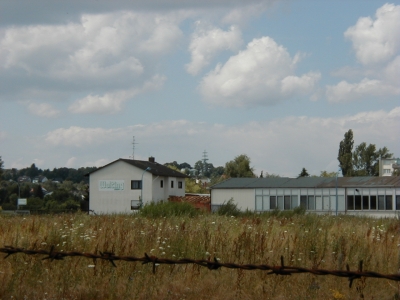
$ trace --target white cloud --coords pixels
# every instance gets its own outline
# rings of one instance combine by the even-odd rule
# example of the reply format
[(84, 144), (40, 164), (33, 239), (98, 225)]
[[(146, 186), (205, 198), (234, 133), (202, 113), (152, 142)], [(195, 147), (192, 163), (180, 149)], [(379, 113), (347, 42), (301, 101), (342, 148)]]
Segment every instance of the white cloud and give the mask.
[[(203, 150), (207, 150), (210, 161), (215, 166), (223, 165), (237, 155), (244, 153), (249, 155), (258, 174), (262, 171), (279, 174), (283, 176), (296, 176), (304, 166), (311, 174), (319, 174), (321, 170), (337, 171), (337, 152), (344, 133), (350, 129), (354, 130), (355, 145), (363, 142), (372, 143), (379, 147), (387, 146), (397, 157), (400, 152), (398, 137), (400, 125), (400, 106), (388, 111), (370, 111), (339, 117), (324, 117), (290, 116), (271, 120), (247, 122), (235, 125), (216, 124), (183, 120), (164, 121), (112, 129), (76, 127), (60, 128), (49, 132), (43, 137), (32, 138), (37, 144), (31, 142), (30, 153), (34, 158), (44, 161), (45, 165), (37, 165), (42, 168), (60, 167), (60, 162), (65, 162), (68, 166), (77, 168), (83, 166), (100, 166), (122, 157), (128, 158), (132, 153), (132, 134), (137, 142), (135, 149), (135, 159), (146, 159), (150, 156), (154, 156), (158, 162), (163, 163), (172, 161), (185, 162), (192, 164), (201, 159)], [(16, 158), (12, 159), (8, 154), (3, 157), (7, 165), (25, 167), (33, 163), (29, 157), (24, 157), (25, 165), (18, 159), (19, 155), (15, 154)]]
[(46, 103), (42, 103), (28, 102), (28, 108), (31, 113), (40, 117), (47, 118), (53, 118), (57, 117), (60, 113), (60, 111), (56, 109), (50, 104)]
[(32, 95), (48, 95), (48, 101), (52, 96), (51, 91), (57, 91), (66, 95), (63, 99), (74, 99), (78, 94), (81, 99), (87, 96), (85, 102), (90, 102), (95, 97), (102, 98), (103, 103), (107, 95), (122, 94), (129, 94), (131, 89), (141, 89), (155, 76), (159, 76), (157, 65), (163, 55), (176, 48), (183, 35), (179, 27), (179, 23), (184, 16), (175, 12), (161, 14), (139, 12), (119, 11), (119, 12), (94, 15), (90, 14), (82, 15), (79, 22), (56, 25), (35, 25), (5, 28), (0, 38), (0, 76), (13, 75), (13, 85), (4, 86), (3, 94), (8, 88), (15, 98), (21, 100), (33, 100)]
[[(355, 25), (351, 27), (344, 33), (345, 37), (352, 41), (357, 60), (361, 63), (361, 67), (353, 68), (347, 66), (334, 73), (335, 75), (347, 78), (354, 78), (355, 83), (344, 80), (335, 85), (330, 85), (326, 87), (326, 96), (329, 102), (347, 102), (362, 99), (366, 100), (372, 97), (384, 97), (400, 95), (400, 58), (400, 5), (386, 4), (377, 10), (375, 19), (368, 17), (360, 18)], [(358, 83), (356, 78), (362, 76)]]
[(344, 33), (345, 37), (351, 40), (353, 44), (353, 49), (355, 50), (357, 59), (364, 65), (383, 63), (393, 58), (393, 56), (397, 55), (400, 49), (400, 5), (389, 4), (385, 4), (377, 10), (375, 18), (365, 17), (361, 18), (357, 21), (356, 25), (351, 27)]
[(304, 95), (312, 93), (316, 84), (320, 77), (320, 72), (310, 72), (299, 77), (295, 75), (295, 68), (300, 56), (296, 55), (292, 60), (287, 50), (283, 46), (279, 45), (270, 37), (264, 37), (259, 39), (255, 39), (247, 45), (246, 50), (240, 51), (238, 55), (233, 56), (223, 65), (219, 65), (204, 77), (199, 87), (205, 101), (215, 104), (240, 107), (244, 106), (271, 105), (299, 94)]
[(90, 114), (88, 113), (101, 114), (111, 114), (119, 112), (122, 108), (124, 103), (128, 100), (136, 96), (137, 94), (145, 92), (149, 90), (153, 90), (161, 88), (166, 78), (162, 76), (156, 75), (149, 81), (144, 83), (143, 87), (136, 89), (125, 90), (108, 93), (101, 95), (89, 95), (85, 97), (74, 102), (69, 108), (70, 112), (79, 114), (83, 113)]
[(60, 128), (47, 133), (44, 138), (44, 140), (48, 145), (57, 146), (61, 146), (76, 147), (80, 148), (88, 146), (98, 145), (115, 140), (126, 134), (124, 130), (118, 129), (89, 128), (85, 128), (76, 126), (72, 126), (66, 129)]
[(333, 86), (326, 86), (326, 92), (327, 100), (331, 102), (347, 102), (350, 100), (355, 100), (364, 98), (375, 97), (383, 97), (387, 95), (400, 94), (400, 87), (388, 84), (380, 80), (364, 78), (364, 79), (357, 83), (349, 83), (346, 81), (340, 81), (337, 85)]
[(77, 158), (76, 157), (72, 157), (68, 159), (65, 165), (68, 168), (73, 168), (75, 165), (77, 161)]
[(189, 49), (191, 53), (191, 62), (185, 66), (188, 73), (195, 75), (204, 67), (208, 65), (213, 57), (221, 51), (226, 50), (236, 51), (241, 44), (242, 44), (241, 33), (237, 27), (233, 26), (232, 25), (228, 31), (223, 31), (222, 29), (208, 26), (197, 20), (197, 26), (196, 30), (192, 35)]

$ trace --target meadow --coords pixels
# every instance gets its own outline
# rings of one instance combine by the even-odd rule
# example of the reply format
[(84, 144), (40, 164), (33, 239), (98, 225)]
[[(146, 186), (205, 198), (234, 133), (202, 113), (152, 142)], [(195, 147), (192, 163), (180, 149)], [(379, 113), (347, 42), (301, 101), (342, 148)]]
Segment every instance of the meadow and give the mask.
[[(175, 259), (185, 258), (202, 259), (215, 258), (224, 263), (280, 265), (280, 256), (284, 257), (285, 265), (332, 270), (346, 270), (346, 263), (353, 270), (357, 270), (359, 261), (363, 260), (363, 270), (389, 274), (398, 273), (400, 265), (400, 224), (398, 219), (377, 219), (347, 216), (319, 216), (311, 214), (276, 214), (232, 216), (228, 215), (206, 214), (158, 216), (138, 215), (111, 215), (91, 216), (81, 213), (76, 214), (13, 216), (0, 215), (0, 248), (6, 245), (31, 249), (49, 249), (52, 245), (56, 251), (75, 251), (95, 253), (99, 251), (112, 251), (115, 255), (143, 257), (145, 253), (159, 257)], [(223, 268), (212, 270), (194, 265), (157, 265), (155, 274), (152, 273), (152, 265), (135, 262), (116, 261), (117, 268), (107, 261), (90, 259), (83, 257), (67, 257), (62, 260), (43, 260), (43, 256), (19, 253), (0, 260), (0, 299), (361, 299), (399, 299), (400, 282), (383, 279), (367, 278), (354, 280), (353, 287), (349, 288), (349, 279), (332, 276), (318, 276), (310, 274), (294, 274), (290, 276), (267, 275), (268, 271), (231, 269)]]

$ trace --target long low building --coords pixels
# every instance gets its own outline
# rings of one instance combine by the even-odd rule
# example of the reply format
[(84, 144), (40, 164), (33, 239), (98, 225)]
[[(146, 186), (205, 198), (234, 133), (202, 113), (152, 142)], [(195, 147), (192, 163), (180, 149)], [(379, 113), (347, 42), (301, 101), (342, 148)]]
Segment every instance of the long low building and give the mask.
[(378, 217), (386, 217), (400, 215), (400, 177), (350, 177), (328, 178), (319, 177), (281, 178), (230, 178), (211, 187), (211, 207), (214, 212), (223, 204), (232, 199), (239, 209), (259, 212), (275, 210), (290, 210), (300, 206), (311, 212), (334, 214), (366, 214)]

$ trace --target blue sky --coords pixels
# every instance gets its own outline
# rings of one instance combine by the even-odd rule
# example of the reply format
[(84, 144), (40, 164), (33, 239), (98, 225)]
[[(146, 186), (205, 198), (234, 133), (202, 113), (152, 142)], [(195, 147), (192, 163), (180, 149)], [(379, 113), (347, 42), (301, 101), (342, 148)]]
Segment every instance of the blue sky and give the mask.
[(132, 136), (136, 136), (135, 159), (145, 159), (153, 155), (159, 163), (175, 161), (194, 164), (206, 149), (210, 163), (219, 166), (241, 154), (248, 154), (258, 175), (261, 171), (295, 177), (303, 167), (316, 176), (321, 170), (336, 171), (338, 145), (347, 129), (353, 129), (356, 145), (362, 142), (373, 143), (380, 147), (387, 146), (398, 158), (400, 151), (399, 134), (400, 120), (400, 1), (292, 1), (288, 0), (262, 1), (184, 1), (173, 0), (161, 1), (69, 1), (62, 4), (48, 0), (4, 2), (0, 7), (0, 152), (6, 168), (24, 168), (34, 163), (40, 168), (100, 166), (119, 158), (132, 156)]

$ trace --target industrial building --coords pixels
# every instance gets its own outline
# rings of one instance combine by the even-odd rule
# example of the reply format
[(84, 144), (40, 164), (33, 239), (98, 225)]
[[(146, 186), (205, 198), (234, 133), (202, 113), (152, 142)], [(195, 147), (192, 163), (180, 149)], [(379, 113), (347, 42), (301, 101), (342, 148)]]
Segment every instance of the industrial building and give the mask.
[(379, 217), (392, 217), (400, 214), (400, 177), (345, 177), (333, 178), (301, 177), (299, 178), (231, 178), (211, 187), (211, 207), (213, 211), (228, 201), (232, 199), (239, 209), (259, 212), (275, 210), (290, 210), (300, 206), (311, 212), (322, 214), (350, 214), (357, 215), (361, 214)]

